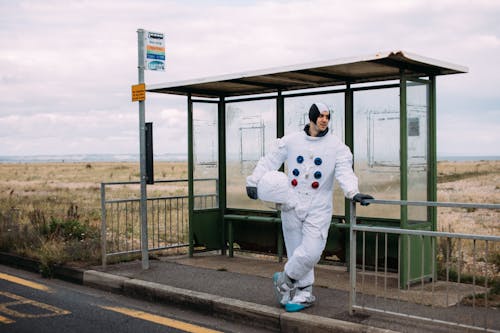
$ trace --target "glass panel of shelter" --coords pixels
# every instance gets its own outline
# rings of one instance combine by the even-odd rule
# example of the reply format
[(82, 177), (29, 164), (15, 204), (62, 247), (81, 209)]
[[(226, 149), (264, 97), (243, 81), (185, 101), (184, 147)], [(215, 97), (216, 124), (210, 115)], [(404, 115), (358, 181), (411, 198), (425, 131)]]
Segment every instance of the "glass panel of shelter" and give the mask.
[[(427, 81), (407, 81), (407, 106), (408, 166), (408, 201), (428, 201), (428, 119), (429, 107), (428, 103), (429, 97), (429, 85)], [(428, 221), (427, 211), (427, 207), (412, 206), (408, 206), (408, 223), (415, 222)]]
[[(391, 200), (400, 200), (400, 169), (399, 106), (399, 88), (390, 88), (355, 91), (353, 100), (354, 138), (354, 164), (356, 173), (359, 179), (361, 193), (368, 193), (380, 198)], [(359, 206), (357, 216), (400, 219), (400, 206), (389, 206), (376, 205), (367, 207)]]
[(219, 172), (218, 151), (218, 105), (215, 103), (207, 103), (193, 102), (193, 140), (194, 170), (194, 180), (193, 187), (195, 200), (194, 201), (194, 210), (205, 209), (218, 208), (218, 176)]
[(227, 203), (227, 208), (237, 208), (261, 210), (269, 211), (275, 209), (275, 205), (256, 200), (249, 199), (246, 194), (246, 177), (251, 174), (260, 158), (272, 148), (276, 141), (276, 100), (273, 98), (248, 101), (232, 102), (226, 102), (226, 165), (227, 179), (226, 183)]

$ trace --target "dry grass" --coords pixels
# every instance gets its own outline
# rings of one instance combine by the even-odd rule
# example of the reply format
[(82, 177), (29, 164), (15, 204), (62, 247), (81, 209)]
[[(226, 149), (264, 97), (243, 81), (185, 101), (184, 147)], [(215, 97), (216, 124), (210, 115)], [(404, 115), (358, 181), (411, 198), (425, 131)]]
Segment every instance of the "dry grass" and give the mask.
[[(438, 164), (438, 201), (445, 202), (484, 203), (500, 204), (500, 161), (472, 161), (470, 162), (443, 162)], [(481, 210), (453, 208), (438, 208), (438, 229), (447, 231), (451, 230), (458, 233), (465, 233), (499, 235), (500, 228), (498, 211), (490, 210)]]
[[(74, 261), (95, 263), (100, 260), (99, 237), (101, 212), (100, 205), (100, 182), (139, 181), (140, 172), (138, 163), (101, 163), (56, 163), (0, 164), (0, 250), (7, 251), (39, 259), (48, 265)], [(157, 163), (155, 170), (155, 177), (165, 179), (187, 178), (187, 169), (184, 163)], [(139, 197), (138, 186), (129, 188), (120, 186), (116, 192), (107, 194), (118, 197)], [(61, 228), (67, 225), (87, 232), (83, 237), (71, 234), (61, 234)], [(154, 196), (153, 190), (149, 195)]]
[[(443, 162), (438, 165), (438, 201), (445, 202), (478, 203), (485, 203), (500, 204), (500, 161), (471, 161), (469, 162)], [(500, 250), (495, 242), (490, 242), (466, 240), (449, 240), (440, 242), (441, 252), (445, 257), (447, 252), (452, 263), (451, 269), (453, 274), (463, 274), (462, 278), (478, 274), (483, 276), (500, 277)], [(438, 208), (438, 231), (467, 234), (500, 236), (499, 210), (484, 209)]]

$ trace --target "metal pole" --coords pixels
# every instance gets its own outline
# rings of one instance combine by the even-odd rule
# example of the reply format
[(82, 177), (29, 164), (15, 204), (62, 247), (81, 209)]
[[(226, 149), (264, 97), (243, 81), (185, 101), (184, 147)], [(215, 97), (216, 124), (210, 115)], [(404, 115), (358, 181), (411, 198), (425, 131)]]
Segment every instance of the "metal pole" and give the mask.
[[(276, 117), (277, 129), (276, 133), (277, 138), (282, 138), (285, 134), (285, 101), (281, 90), (278, 90), (278, 93), (276, 101)], [(283, 262), (283, 252), (284, 238), (283, 234), (282, 223), (280, 223), (278, 228), (277, 247), (278, 262)], [(277, 217), (281, 219), (281, 210), (277, 209)], [(284, 166), (280, 166), (280, 171), (284, 171)], [(262, 140), (262, 144), (264, 144), (264, 140)]]
[[(142, 269), (149, 269), (148, 246), (147, 214), (147, 196), (146, 173), (146, 152), (145, 119), (145, 101), (139, 101), (139, 124), (140, 146), (140, 188), (141, 192), (140, 201), (141, 238)], [(144, 83), (144, 29), (137, 29), (138, 37), (138, 83), (140, 84)]]
[[(430, 76), (430, 84), (427, 85), (429, 106), (428, 109), (428, 120), (429, 124), (428, 129), (428, 144), (429, 148), (428, 169), (428, 201), (437, 201), (437, 127), (436, 111), (437, 106), (436, 103), (436, 76)], [(437, 231), (437, 208), (429, 208), (430, 216), (430, 220), (432, 223), (432, 230)]]
[(285, 128), (284, 122), (285, 124), (284, 115), (285, 110), (284, 99), (281, 90), (279, 90), (278, 93), (276, 101), (276, 106), (277, 110), (276, 114), (277, 132), (277, 138), (281, 138), (285, 135), (284, 130), (285, 132), (284, 126)]
[(189, 257), (193, 257), (194, 253), (194, 229), (193, 231), (194, 223), (194, 180), (194, 148), (193, 146), (194, 142), (193, 137), (194, 133), (193, 128), (193, 103), (192, 98), (190, 92), (187, 97), (187, 106), (188, 110), (187, 114), (188, 140), (188, 200), (189, 228), (188, 232), (189, 242)]
[(219, 178), (216, 182), (218, 201), (218, 208), (221, 215), (220, 220), (222, 224), (221, 244), (220, 245), (222, 255), (226, 255), (226, 233), (225, 222), (223, 218), (227, 204), (227, 188), (226, 184), (227, 178), (226, 169), (227, 171), (226, 150), (226, 124), (225, 120), (226, 108), (226, 102), (224, 97), (220, 96), (218, 104), (218, 154), (219, 168), (218, 172)]
[[(436, 93), (436, 76), (430, 76), (430, 84), (427, 85), (429, 106), (428, 109), (428, 136), (429, 156), (427, 161), (428, 165), (428, 177), (427, 181), (428, 187), (428, 195), (427, 197), (429, 201), (438, 201), (437, 194), (437, 121), (436, 114), (437, 116)], [(434, 288), (434, 283), (437, 279), (437, 263), (435, 260), (437, 254), (437, 250), (434, 244), (435, 239), (431, 238), (433, 241), (431, 249), (432, 266), (432, 282)], [(428, 213), (430, 218), (432, 231), (437, 231), (437, 215), (438, 211), (437, 207), (428, 207)]]
[[(407, 81), (403, 68), (400, 71), (400, 200), (403, 201), (407, 200), (408, 196), (408, 152), (407, 123)], [(401, 288), (404, 288), (409, 285), (410, 275), (410, 263), (407, 259), (410, 252), (409, 246), (405, 246), (405, 244), (410, 244), (410, 236), (404, 236), (403, 239), (402, 253), (397, 254), (402, 257), (402, 268), (399, 273), (401, 276)], [(400, 227), (404, 229), (408, 228), (408, 209), (407, 205), (401, 205), (400, 210)]]
[(349, 204), (350, 222), (349, 220), (350, 228), (350, 234), (349, 239), (350, 243), (349, 264), (350, 288), (349, 303), (349, 312), (351, 316), (354, 312), (353, 308), (356, 304), (356, 246), (357, 248), (356, 241), (357, 233), (354, 227), (356, 226), (356, 205), (354, 201), (350, 199)]
[(106, 236), (106, 206), (105, 201), (106, 203), (105, 194), (105, 184), (101, 182), (101, 248), (102, 268), (106, 268), (107, 261)]
[[(344, 99), (345, 103), (344, 112), (345, 125), (344, 126), (345, 140), (345, 144), (350, 148), (353, 155), (353, 169), (354, 167), (354, 156), (355, 152), (353, 142), (354, 144), (354, 111), (353, 107), (354, 99), (354, 94), (352, 89), (350, 83), (346, 83), (346, 90), (344, 94)], [(352, 202), (346, 198), (344, 201), (345, 221), (350, 221), (351, 212), (350, 211), (350, 207), (352, 206)], [(350, 253), (351, 247), (348, 245), (345, 246), (347, 262), (350, 262), (351, 254), (356, 258), (356, 251), (353, 254)]]
[[(404, 70), (401, 70), (400, 75), (400, 185), (400, 200), (407, 200), (408, 196), (408, 135), (407, 126), (408, 128), (407, 119), (407, 82)], [(401, 228), (407, 228), (408, 216), (408, 210), (406, 204), (401, 206), (400, 216), (401, 222), (400, 224)]]

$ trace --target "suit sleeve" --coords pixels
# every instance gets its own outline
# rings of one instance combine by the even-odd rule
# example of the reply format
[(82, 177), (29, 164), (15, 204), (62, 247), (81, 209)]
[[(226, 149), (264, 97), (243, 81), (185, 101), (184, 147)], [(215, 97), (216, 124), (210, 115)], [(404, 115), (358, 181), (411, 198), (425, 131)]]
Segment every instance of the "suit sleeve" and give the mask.
[(353, 156), (349, 148), (345, 144), (341, 144), (341, 145), (337, 151), (337, 157), (335, 167), (335, 177), (344, 193), (345, 197), (351, 200), (355, 194), (359, 193), (358, 183), (358, 179), (353, 170)]
[(273, 149), (259, 160), (252, 174), (246, 178), (246, 186), (257, 186), (258, 182), (263, 176), (266, 172), (271, 171), (278, 170), (283, 163), (286, 159), (287, 155), (286, 141), (285, 137), (277, 140), (277, 142)]

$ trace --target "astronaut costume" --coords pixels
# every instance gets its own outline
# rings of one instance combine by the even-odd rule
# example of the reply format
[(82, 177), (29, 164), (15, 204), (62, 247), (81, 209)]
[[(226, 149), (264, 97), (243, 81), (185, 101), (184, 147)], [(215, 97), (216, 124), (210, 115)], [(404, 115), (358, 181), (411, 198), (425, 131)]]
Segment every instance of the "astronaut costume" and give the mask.
[[(288, 135), (278, 140), (277, 147), (260, 159), (252, 174), (247, 177), (247, 187), (257, 187), (261, 179), (269, 172), (276, 170), (285, 162), (287, 166), (288, 186), (286, 202), (281, 205), (282, 211), (281, 215), (283, 232), (288, 259), (284, 269), (283, 277), (289, 277), (293, 284), (289, 286), (291, 293), (284, 292), (277, 296), (281, 304), (286, 307), (287, 311), (300, 311), (303, 307), (296, 310), (289, 310), (287, 303), (311, 303), (315, 301), (312, 295), (312, 285), (314, 281), (314, 266), (318, 262), (325, 247), (332, 214), (332, 203), (334, 180), (338, 181), (346, 197), (352, 199), (358, 192), (358, 180), (353, 170), (353, 157), (349, 148), (335, 136), (328, 132), (328, 128), (320, 136), (311, 136), (307, 133), (309, 128), (308, 124), (303, 131)], [(322, 103), (314, 103), (319, 112), (329, 111), (326, 105)], [(314, 124), (319, 114), (311, 114), (311, 110), (309, 117)], [(277, 272), (273, 278), (275, 285), (280, 277)]]

